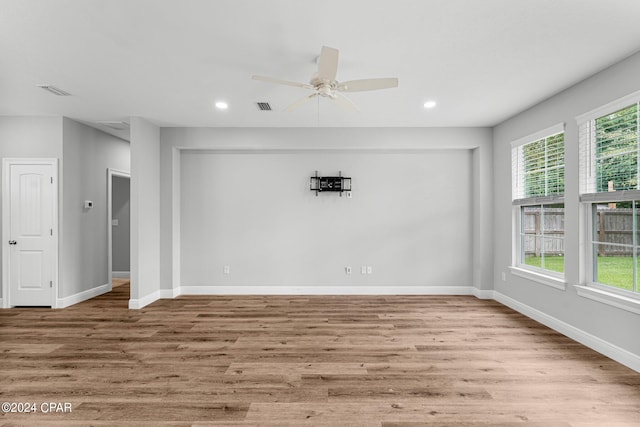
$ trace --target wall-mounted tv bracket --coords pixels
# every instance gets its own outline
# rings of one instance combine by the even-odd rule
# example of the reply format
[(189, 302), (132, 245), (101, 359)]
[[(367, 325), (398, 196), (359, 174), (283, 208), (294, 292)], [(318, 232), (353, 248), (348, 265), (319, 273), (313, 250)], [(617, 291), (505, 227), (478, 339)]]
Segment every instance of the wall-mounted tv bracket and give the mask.
[(315, 176), (310, 177), (310, 190), (315, 191), (317, 197), (319, 192), (339, 192), (339, 194), (342, 198), (342, 192), (351, 191), (351, 177), (343, 177), (340, 170), (338, 176), (322, 177), (318, 175), (318, 171), (315, 171)]

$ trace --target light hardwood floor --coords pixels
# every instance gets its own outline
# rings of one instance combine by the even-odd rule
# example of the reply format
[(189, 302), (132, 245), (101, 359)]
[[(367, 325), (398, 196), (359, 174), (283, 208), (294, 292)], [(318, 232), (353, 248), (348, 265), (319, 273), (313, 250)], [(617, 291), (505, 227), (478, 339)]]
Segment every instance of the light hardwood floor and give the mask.
[(114, 278), (112, 281), (112, 288), (115, 288), (119, 286), (125, 285), (129, 285), (130, 281), (129, 279), (121, 278)]
[[(0, 414), (1, 425), (70, 426), (79, 425), (264, 426), (504, 426), (521, 425), (552, 426), (640, 426), (640, 374), (617, 363), (493, 301), (457, 296), (186, 297), (159, 301), (139, 311), (127, 310), (129, 286), (118, 286), (111, 293), (63, 310), (35, 309), (0, 310), (0, 402), (33, 402), (39, 406), (36, 414)], [(42, 402), (71, 403), (72, 413), (41, 413)]]

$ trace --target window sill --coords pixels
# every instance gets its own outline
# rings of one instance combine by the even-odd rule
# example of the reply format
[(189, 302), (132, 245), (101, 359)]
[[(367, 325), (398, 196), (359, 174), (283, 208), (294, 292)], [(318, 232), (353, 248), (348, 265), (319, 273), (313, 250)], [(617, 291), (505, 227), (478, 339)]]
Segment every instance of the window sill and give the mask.
[(565, 291), (567, 283), (563, 279), (549, 275), (544, 274), (518, 267), (512, 267), (509, 267), (512, 274), (516, 276), (520, 277), (537, 282), (550, 287), (560, 290)]
[(575, 287), (579, 296), (586, 298), (612, 306), (637, 314), (640, 314), (640, 299), (635, 299), (590, 286), (576, 285)]

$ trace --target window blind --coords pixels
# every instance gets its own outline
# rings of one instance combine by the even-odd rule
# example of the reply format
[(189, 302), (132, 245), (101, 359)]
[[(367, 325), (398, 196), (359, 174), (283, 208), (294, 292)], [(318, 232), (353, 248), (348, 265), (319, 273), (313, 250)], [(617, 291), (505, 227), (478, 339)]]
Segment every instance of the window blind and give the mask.
[(536, 139), (523, 139), (516, 141), (512, 144), (512, 164), (513, 180), (512, 197), (515, 204), (522, 204), (530, 202), (550, 202), (562, 199), (564, 192), (564, 125), (559, 125), (548, 130), (552, 132), (540, 138), (539, 133), (534, 135)]

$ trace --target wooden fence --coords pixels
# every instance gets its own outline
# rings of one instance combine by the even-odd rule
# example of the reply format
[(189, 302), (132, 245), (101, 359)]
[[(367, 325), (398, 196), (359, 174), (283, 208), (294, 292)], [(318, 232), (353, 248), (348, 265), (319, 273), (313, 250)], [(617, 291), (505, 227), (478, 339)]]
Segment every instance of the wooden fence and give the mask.
[[(543, 216), (541, 209), (527, 208), (523, 217), (525, 255), (530, 255), (540, 256), (543, 251), (547, 255), (564, 255), (564, 226), (565, 222), (564, 209), (560, 208), (546, 208)], [(630, 256), (634, 253), (632, 247), (626, 247), (607, 245), (606, 243), (633, 245), (633, 213), (631, 208), (607, 208), (598, 210), (595, 218), (596, 240), (605, 244), (598, 245), (598, 256)], [(540, 237), (542, 227), (544, 227), (544, 238)], [(640, 225), (640, 214), (637, 214), (637, 220)], [(640, 236), (636, 237), (640, 244)]]
[[(529, 255), (540, 256), (544, 249), (545, 255), (564, 255), (564, 208), (545, 208), (542, 216), (542, 209), (538, 208), (525, 208), (523, 221), (524, 241), (525, 255)], [(540, 237), (542, 228), (544, 231), (544, 238)]]

